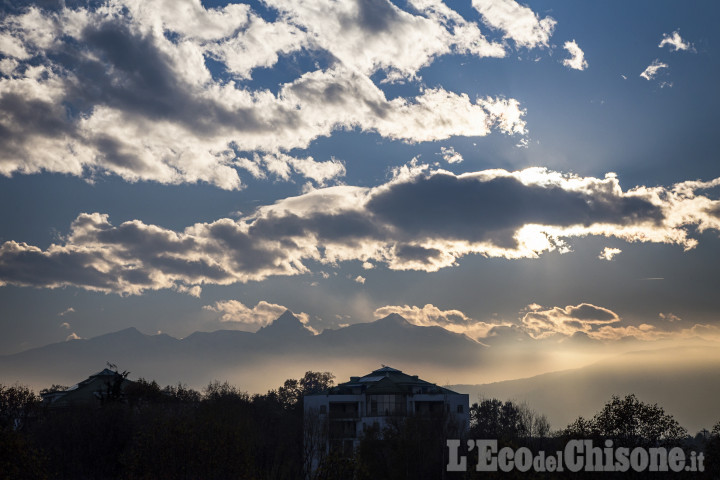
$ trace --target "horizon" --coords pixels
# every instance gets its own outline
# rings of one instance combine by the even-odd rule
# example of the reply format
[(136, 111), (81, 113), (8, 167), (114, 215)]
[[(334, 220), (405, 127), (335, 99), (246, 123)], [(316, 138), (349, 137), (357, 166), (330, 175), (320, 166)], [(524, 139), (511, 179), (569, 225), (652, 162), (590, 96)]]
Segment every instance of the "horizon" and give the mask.
[[(398, 361), (440, 384), (482, 385), (571, 370), (610, 379), (602, 388), (624, 390), (635, 385), (666, 400), (692, 423), (693, 403), (674, 396), (672, 384), (654, 389), (642, 382), (642, 369), (680, 381), (685, 374), (688, 389), (699, 389), (703, 378), (715, 378), (720, 350), (720, 162), (715, 129), (720, 100), (720, 31), (713, 20), (720, 12), (716, 1), (584, 4), (543, 0), (424, 0), (280, 1), (183, 0), (171, 9), (161, 1), (6, 1), (0, 8), (0, 284), (0, 384), (41, 382), (43, 361), (31, 352), (61, 351), (64, 364), (51, 366), (53, 375), (79, 376), (83, 362), (112, 362), (141, 374), (143, 368), (161, 378), (203, 382), (224, 378), (260, 393), (329, 363), (339, 376), (370, 365)], [(236, 339), (179, 350), (159, 342), (155, 352), (143, 345), (128, 354), (117, 344), (87, 352), (73, 347), (132, 327), (149, 338), (164, 334), (181, 341), (198, 332), (264, 332), (289, 311), (301, 325), (272, 340), (236, 345)], [(383, 333), (372, 324), (395, 314), (419, 329)], [(533, 399), (553, 407), (543, 392), (552, 384), (538, 385)], [(705, 405), (703, 415), (720, 417), (720, 411)], [(624, 358), (627, 372), (612, 362)], [(110, 351), (123, 358), (99, 358)]]

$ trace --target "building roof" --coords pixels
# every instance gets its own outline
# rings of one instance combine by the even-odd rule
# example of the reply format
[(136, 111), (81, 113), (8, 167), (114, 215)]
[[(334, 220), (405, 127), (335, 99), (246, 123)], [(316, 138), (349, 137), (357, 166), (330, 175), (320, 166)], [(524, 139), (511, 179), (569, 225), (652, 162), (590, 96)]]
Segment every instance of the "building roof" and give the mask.
[(113, 376), (118, 375), (118, 372), (105, 368), (105, 369), (90, 376), (89, 378), (101, 376)]
[(338, 384), (337, 386), (330, 389), (327, 393), (331, 395), (336, 394), (351, 394), (355, 393), (378, 394), (415, 394), (419, 393), (428, 394), (456, 394), (458, 393), (421, 379), (416, 375), (409, 375), (397, 369), (383, 365), (383, 367), (373, 371), (361, 377), (351, 377), (350, 381)]
[[(69, 402), (86, 402), (89, 398), (92, 402), (96, 397), (95, 392), (101, 393), (107, 391), (111, 381), (115, 376), (122, 375), (117, 372), (107, 368), (91, 375), (86, 379), (79, 382), (64, 390), (51, 392), (45, 394), (41, 394), (43, 401), (48, 404), (65, 406)], [(123, 390), (135, 382), (133, 382), (123, 377), (121, 390)]]

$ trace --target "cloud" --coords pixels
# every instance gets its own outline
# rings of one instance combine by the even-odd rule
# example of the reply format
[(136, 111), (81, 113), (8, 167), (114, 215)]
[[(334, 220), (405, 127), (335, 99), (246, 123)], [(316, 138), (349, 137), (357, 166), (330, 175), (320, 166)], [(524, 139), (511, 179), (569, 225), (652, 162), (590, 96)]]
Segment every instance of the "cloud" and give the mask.
[(187, 294), (193, 297), (200, 298), (202, 291), (202, 287), (198, 285), (190, 286), (184, 285), (175, 285), (174, 287), (178, 292)]
[(563, 48), (569, 52), (571, 58), (563, 59), (563, 65), (569, 68), (579, 70), (581, 71), (586, 69), (588, 67), (588, 63), (584, 57), (584, 53), (577, 44), (574, 40), (565, 42)]
[(74, 313), (75, 311), (76, 310), (72, 307), (70, 307), (65, 310), (59, 313), (58, 312), (58, 316), (64, 316), (70, 313)]
[[(577, 338), (579, 334), (588, 339), (605, 342), (612, 342), (628, 339), (643, 341), (651, 341), (698, 338), (715, 341), (720, 340), (720, 328), (714, 325), (696, 324), (691, 327), (679, 329), (675, 328), (665, 328), (661, 326), (644, 323), (637, 325), (628, 325), (612, 310), (586, 303), (575, 306), (545, 308), (538, 305), (528, 306), (520, 319), (520, 328), (536, 340), (560, 338), (560, 339)], [(658, 316), (671, 324), (681, 319), (673, 314), (662, 314)]]
[(265, 178), (269, 175), (278, 180), (290, 180), (293, 172), (305, 178), (313, 180), (318, 186), (324, 186), (329, 182), (345, 176), (346, 172), (344, 163), (334, 158), (330, 160), (322, 162), (315, 161), (313, 157), (298, 158), (282, 153), (260, 154), (255, 153), (252, 160), (241, 158), (235, 160), (237, 166), (246, 170), (255, 178)]
[(127, 295), (168, 288), (198, 296), (203, 285), (226, 285), (262, 280), (269, 277), (308, 274), (342, 262), (355, 261), (384, 265), (391, 269), (432, 272), (458, 264), (467, 255), (513, 259), (536, 258), (548, 252), (570, 253), (569, 241), (591, 236), (620, 239), (625, 241), (676, 244), (689, 251), (699, 243), (693, 236), (709, 230), (720, 231), (720, 202), (703, 192), (720, 186), (720, 180), (683, 182), (667, 187), (638, 186), (624, 192), (615, 173), (602, 178), (582, 177), (535, 167), (513, 172), (500, 169), (454, 174), (414, 162), (394, 170), (392, 179), (375, 187), (337, 186), (319, 188), (260, 207), (249, 215), (194, 224), (178, 231), (132, 219), (114, 226), (106, 213), (82, 213), (73, 221), (67, 235), (45, 249), (14, 240), (0, 244), (0, 285), (17, 285), (50, 288), (73, 286), (93, 291), (112, 292)]
[[(617, 313), (607, 308), (587, 303), (574, 305), (547, 308), (537, 304), (530, 304), (521, 312), (517, 323), (510, 323), (498, 319), (489, 323), (472, 319), (462, 311), (453, 309), (443, 310), (431, 304), (422, 307), (389, 305), (378, 308), (374, 311), (374, 318), (381, 318), (394, 313), (402, 316), (411, 323), (418, 326), (437, 326), (456, 333), (464, 334), (486, 345), (500, 348), (514, 345), (520, 342), (526, 347), (532, 344), (540, 345), (549, 342), (553, 345), (569, 340), (577, 341), (581, 340), (608, 343), (630, 339), (645, 341), (653, 341), (671, 339), (685, 339), (697, 337), (709, 340), (720, 340), (720, 327), (710, 325), (696, 324), (691, 327), (682, 329), (668, 329), (649, 324), (627, 325)], [(671, 323), (681, 321), (676, 315), (660, 313), (660, 318)]]
[(655, 59), (639, 76), (649, 81), (654, 79), (660, 70), (669, 68), (669, 66), (658, 59)]
[(441, 151), (440, 153), (445, 161), (451, 164), (463, 162), (463, 158), (461, 154), (455, 151), (453, 147), (441, 147)]
[[(284, 306), (263, 301), (258, 302), (255, 306), (251, 308), (236, 300), (226, 300), (213, 303), (215, 304), (203, 306), (204, 310), (220, 313), (220, 321), (240, 324), (253, 330), (256, 330), (270, 324), (284, 313), (288, 308)], [(316, 333), (309, 325), (309, 315), (305, 313), (297, 313), (295, 315), (307, 329)]]
[(530, 309), (520, 320), (522, 326), (532, 337), (537, 339), (550, 337), (558, 334), (566, 336), (570, 336), (578, 332), (590, 334), (601, 326), (612, 324), (620, 322), (620, 318), (614, 311), (587, 303), (582, 303), (576, 306), (556, 307), (545, 310), (535, 307)]
[(362, 284), (364, 285), (366, 281), (366, 278), (360, 275), (357, 275), (353, 280), (357, 283)]
[(500, 30), (504, 33), (504, 38), (513, 40), (517, 47), (533, 48), (538, 47), (547, 47), (557, 22), (549, 16), (542, 19), (528, 7), (520, 5), (513, 0), (473, 0), (472, 5), (482, 16), (483, 22), (492, 28)]
[(81, 337), (74, 332), (72, 333), (66, 337), (66, 341), (79, 340), (83, 339), (83, 337)]
[(606, 260), (608, 261), (612, 261), (614, 257), (622, 252), (622, 250), (618, 248), (609, 247), (605, 247), (601, 252), (598, 257), (600, 259)]
[(659, 48), (663, 48), (664, 46), (668, 46), (671, 51), (690, 51), (694, 52), (695, 50), (692, 44), (682, 39), (680, 35), (678, 29), (670, 34), (663, 34), (663, 37), (661, 41), (658, 45)]
[(68, 322), (64, 322), (60, 324), (60, 327), (66, 329), (70, 329), (71, 326), (70, 325)]
[[(0, 65), (0, 175), (58, 172), (89, 178), (114, 174), (128, 181), (152, 181), (170, 184), (206, 182), (224, 189), (241, 189), (244, 183), (239, 173), (246, 171), (254, 178), (290, 179), (296, 174), (323, 186), (344, 175), (344, 164), (334, 158), (320, 163), (311, 157), (289, 157), (287, 151), (306, 148), (316, 139), (347, 128), (376, 133), (388, 139), (415, 142), (443, 140), (455, 136), (483, 136), (495, 129), (506, 134), (525, 133), (524, 111), (516, 100), (499, 97), (473, 98), (439, 88), (422, 90), (418, 96), (387, 98), (370, 76), (384, 71), (386, 81), (414, 81), (418, 71), (446, 53), (500, 58), (506, 54), (501, 44), (488, 42), (476, 26), (439, 1), (415, 0), (410, 13), (385, 0), (329, 1), (267, 1), (275, 20), (265, 20), (244, 3), (209, 10), (196, 0), (117, 1), (97, 6), (44, 9), (32, 6), (8, 13), (0, 22), (0, 51), (5, 57)], [(294, 77), (261, 89), (248, 82), (257, 68), (274, 68), (281, 57), (305, 54), (317, 60), (315, 70), (299, 69)]]
[(667, 321), (671, 323), (674, 322), (679, 322), (683, 320), (678, 316), (672, 313), (659, 313), (659, 318), (660, 318)]
[(716, 341), (720, 340), (720, 328), (715, 325), (703, 324), (696, 324), (691, 327), (680, 329), (663, 329), (657, 326), (643, 323), (637, 326), (623, 326), (611, 327), (607, 326), (599, 328), (591, 337), (603, 341), (615, 341), (625, 339), (631, 337), (637, 340), (644, 341), (656, 341), (670, 339), (688, 339), (699, 338), (705, 340)]
[(375, 318), (382, 318), (393, 313), (400, 315), (413, 324), (419, 326), (438, 326), (453, 332), (463, 334), (474, 339), (484, 338), (489, 334), (490, 330), (500, 325), (498, 324), (492, 324), (473, 320), (460, 310), (443, 310), (431, 304), (427, 304), (422, 307), (405, 305), (401, 306), (388, 305), (376, 309), (373, 314)]

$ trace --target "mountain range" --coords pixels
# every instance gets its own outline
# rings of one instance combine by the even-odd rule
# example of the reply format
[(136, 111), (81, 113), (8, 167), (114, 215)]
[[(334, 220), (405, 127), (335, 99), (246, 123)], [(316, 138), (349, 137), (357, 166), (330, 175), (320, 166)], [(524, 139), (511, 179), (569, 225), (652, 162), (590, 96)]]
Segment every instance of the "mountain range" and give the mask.
[(254, 333), (231, 330), (196, 332), (182, 339), (177, 339), (166, 334), (145, 335), (134, 327), (88, 339), (70, 340), (0, 357), (0, 383), (20, 382), (38, 389), (54, 384), (71, 385), (102, 369), (108, 361), (131, 373), (130, 378), (152, 379), (163, 385), (181, 382), (195, 388), (201, 388), (213, 380), (228, 381), (250, 392), (262, 392), (282, 384), (285, 379), (301, 377), (307, 370), (331, 371), (342, 381), (351, 375), (362, 375), (385, 363), (428, 375), (455, 370), (478, 364), (486, 347), (463, 335), (450, 332), (440, 327), (422, 327), (413, 325), (396, 313), (370, 323), (355, 324), (334, 330), (329, 329), (315, 336), (288, 310), (273, 322)]
[[(308, 370), (333, 372), (337, 382), (346, 381), (350, 376), (363, 375), (384, 364), (469, 395), (472, 403), (486, 397), (525, 402), (533, 409), (546, 415), (553, 428), (562, 428), (579, 416), (591, 417), (614, 395), (634, 393), (644, 402), (657, 403), (692, 432), (710, 427), (720, 419), (720, 355), (717, 347), (698, 344), (684, 347), (644, 346), (644, 350), (609, 356), (593, 364), (588, 356), (563, 361), (563, 370), (547, 360), (558, 346), (509, 335), (482, 343), (440, 327), (416, 326), (396, 313), (369, 323), (359, 323), (313, 335), (289, 310), (256, 333), (233, 330), (194, 333), (180, 340), (165, 334), (145, 335), (134, 327), (88, 339), (70, 340), (0, 357), (0, 384), (22, 383), (38, 391), (53, 384), (72, 385), (103, 369), (108, 361), (129, 372), (131, 379), (143, 378), (167, 385), (181, 383), (200, 390), (213, 380), (226, 381), (250, 393), (262, 393), (282, 385), (287, 378), (300, 378)], [(580, 339), (570, 339), (580, 351), (593, 352), (601, 347)], [(574, 363), (581, 368), (566, 369)]]

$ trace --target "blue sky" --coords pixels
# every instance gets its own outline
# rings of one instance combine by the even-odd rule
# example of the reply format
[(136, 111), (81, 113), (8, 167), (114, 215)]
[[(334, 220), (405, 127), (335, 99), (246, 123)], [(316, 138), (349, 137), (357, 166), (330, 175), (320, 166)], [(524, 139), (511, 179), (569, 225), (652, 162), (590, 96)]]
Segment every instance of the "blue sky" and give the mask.
[(67, 338), (90, 337), (134, 325), (147, 334), (161, 331), (180, 337), (197, 330), (234, 329), (255, 330), (289, 307), (316, 332), (399, 312), (418, 325), (440, 325), (479, 340), (510, 331), (559, 342), (579, 333), (601, 341), (718, 338), (717, 302), (720, 211), (715, 117), (719, 106), (720, 35), (714, 23), (720, 9), (715, 2), (603, 2), (482, 0), (455, 2), (362, 0), (337, 3), (322, 0), (241, 4), (118, 0), (107, 3), (6, 2), (0, 29), (0, 254), (0, 353), (11, 353)]

